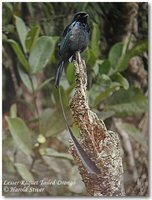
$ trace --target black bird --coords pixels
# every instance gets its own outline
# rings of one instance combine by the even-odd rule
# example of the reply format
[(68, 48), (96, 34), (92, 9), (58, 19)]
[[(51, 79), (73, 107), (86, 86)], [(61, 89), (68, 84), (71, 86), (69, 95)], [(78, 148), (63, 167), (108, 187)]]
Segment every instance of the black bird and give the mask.
[[(90, 30), (87, 21), (88, 14), (85, 12), (79, 12), (74, 15), (72, 22), (65, 28), (65, 29), (63, 33), (62, 39), (59, 45), (59, 50), (60, 58), (59, 65), (56, 76), (56, 87), (58, 88), (63, 69), (66, 64), (72, 59), (77, 51), (81, 52), (87, 47), (89, 39), (89, 34)], [(73, 134), (67, 120), (64, 109), (61, 95), (60, 88), (59, 89), (59, 95), (63, 116), (67, 126), (67, 128), (70, 134), (72, 139), (78, 155), (87, 171), (90, 173), (101, 174), (100, 169), (98, 169), (96, 165), (90, 158), (81, 146)]]
[(59, 51), (60, 59), (56, 76), (56, 80), (55, 83), (57, 88), (58, 88), (63, 69), (67, 64), (73, 57), (76, 52), (78, 51), (82, 52), (87, 47), (89, 40), (89, 36), (90, 30), (89, 26), (87, 22), (88, 14), (85, 12), (79, 12), (75, 14), (72, 21), (65, 29), (60, 43), (59, 44)]

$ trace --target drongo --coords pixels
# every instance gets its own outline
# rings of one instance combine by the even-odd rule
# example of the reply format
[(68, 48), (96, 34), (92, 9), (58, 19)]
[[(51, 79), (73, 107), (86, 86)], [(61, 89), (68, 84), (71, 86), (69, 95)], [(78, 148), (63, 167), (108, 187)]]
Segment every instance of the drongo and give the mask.
[(87, 21), (88, 15), (86, 12), (79, 12), (75, 14), (71, 22), (65, 29), (62, 36), (61, 41), (59, 44), (59, 50), (60, 60), (58, 66), (57, 74), (56, 75), (56, 79), (55, 83), (57, 88), (58, 88), (63, 69), (73, 57), (77, 51), (82, 52), (87, 46), (89, 41), (89, 37), (90, 29)]

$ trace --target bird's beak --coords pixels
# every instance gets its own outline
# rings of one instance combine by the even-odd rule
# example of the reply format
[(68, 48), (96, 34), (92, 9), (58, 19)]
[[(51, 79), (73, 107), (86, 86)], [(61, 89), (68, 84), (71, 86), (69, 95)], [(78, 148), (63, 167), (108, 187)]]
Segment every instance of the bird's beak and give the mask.
[(85, 17), (83, 18), (86, 18), (90, 15), (87, 14), (83, 16)]

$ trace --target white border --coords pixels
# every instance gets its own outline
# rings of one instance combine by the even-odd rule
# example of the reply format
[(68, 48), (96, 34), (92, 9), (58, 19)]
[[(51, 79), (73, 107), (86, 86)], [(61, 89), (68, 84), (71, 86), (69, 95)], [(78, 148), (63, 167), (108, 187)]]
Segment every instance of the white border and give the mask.
[(7, 0), (3, 0), (0, 2), (108, 2), (106, 3), (111, 2), (149, 2), (150, 4), (150, 0), (146, 1), (147, 0), (137, 0), (139, 1), (133, 0), (129, 0), (125, 1), (125, 0), (124, 1), (120, 0), (106, 1), (98, 0), (100, 1), (86, 0), (76, 0), (78, 1), (70, 0), (64, 0), (66, 1), (60, 0), (61, 1), (51, 0), (52, 1), (46, 0), (42, 1), (36, 0), (29, 0), (31, 1), (26, 0), (22, 1), (22, 0), (21, 1)]
[[(152, 24), (152, 8), (151, 10), (152, 3), (150, 0), (146, 1), (145, 0), (135, 1), (134, 0), (130, 1), (131, 0), (125, 1), (116, 0), (110, 1), (96, 1), (90, 0), (92, 1), (80, 0), (75, 1), (71, 0), (67, 0), (65, 1), (57, 1), (60, 2), (148, 2), (149, 4), (149, 138), (150, 136), (149, 145), (150, 150), (149, 153), (149, 158), (150, 162), (149, 169), (150, 184), (149, 189), (150, 193), (150, 200), (151, 198), (151, 190), (150, 188), (152, 188), (151, 179), (151, 165), (152, 147), (151, 149), (152, 142), (151, 131), (152, 129), (150, 121), (151, 111), (151, 104), (152, 96), (151, 90), (152, 82), (151, 78), (152, 74), (151, 61), (152, 55), (151, 46)], [(6, 0), (4, 1), (0, 1), (0, 9), (1, 15), (0, 19), (1, 31), (2, 29), (2, 2), (58, 2), (54, 0), (50, 1), (46, 0), (42, 1), (29, 0), (31, 1), (24, 0), (26, 1), (20, 1)], [(1, 103), (2, 101), (2, 64), (1, 65), (0, 80), (0, 87), (1, 85), (0, 93)], [(1, 52), (0, 59), (0, 64), (1, 62), (2, 63), (2, 30), (0, 33), (0, 39), (1, 43), (0, 48)], [(50, 198), (53, 200), (64, 198), (65, 199), (76, 199), (73, 197), (53, 197), (49, 196), (48, 198)], [(0, 125), (0, 129), (2, 134), (2, 106), (1, 104), (0, 111), (1, 115), (0, 116), (1, 121)], [(0, 192), (2, 198), (4, 198), (6, 197), (2, 197), (2, 173), (0, 175), (1, 184), (0, 185)], [(1, 158), (0, 167), (1, 173), (2, 171), (2, 145), (1, 146), (1, 152), (0, 156)], [(125, 198), (133, 199), (135, 198), (125, 197), (119, 197), (121, 198), (112, 197), (116, 199)], [(83, 199), (81, 198), (90, 199), (89, 197), (88, 197), (77, 197), (77, 199)], [(32, 199), (35, 197), (24, 197), (24, 199)], [(135, 197), (138, 198), (143, 199), (147, 199), (147, 197)], [(2, 135), (1, 133), (0, 136), (1, 144), (2, 144)], [(105, 198), (107, 197), (101, 197), (101, 199), (108, 199), (111, 197)], [(46, 199), (46, 197), (38, 197), (41, 199)], [(99, 197), (96, 197), (97, 200)], [(7, 197), (7, 199), (11, 199), (9, 198)], [(21, 197), (17, 197), (19, 198), (23, 198)], [(95, 197), (91, 197), (91, 198), (95, 198)], [(13, 198), (13, 199), (17, 199), (17, 198)]]

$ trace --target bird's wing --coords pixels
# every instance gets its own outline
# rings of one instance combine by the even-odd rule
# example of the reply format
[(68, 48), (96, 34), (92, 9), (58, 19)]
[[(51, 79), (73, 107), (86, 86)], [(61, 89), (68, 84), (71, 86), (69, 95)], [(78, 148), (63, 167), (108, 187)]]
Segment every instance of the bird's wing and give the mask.
[(69, 30), (69, 28), (71, 24), (69, 24), (64, 30), (62, 35), (61, 40), (58, 44), (58, 47), (62, 46), (61, 45), (62, 40), (65, 36)]
[(66, 27), (63, 33), (63, 37), (60, 43), (60, 55), (62, 55), (66, 52), (67, 52), (68, 47), (70, 42), (70, 38), (72, 35), (72, 29), (75, 24), (75, 22), (73, 22), (73, 23)]
[(68, 33), (66, 32), (69, 32), (71, 24), (69, 24), (64, 30), (62, 36), (62, 37), (66, 37), (64, 36)]

